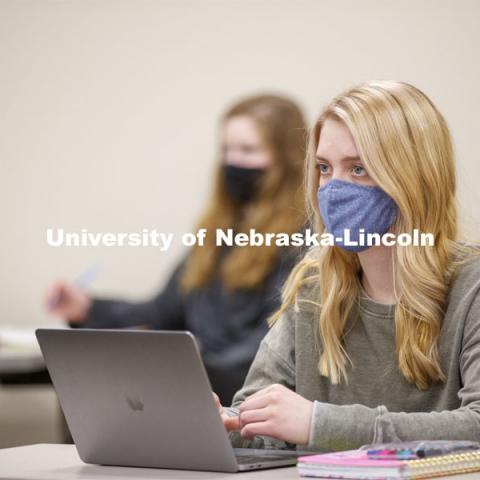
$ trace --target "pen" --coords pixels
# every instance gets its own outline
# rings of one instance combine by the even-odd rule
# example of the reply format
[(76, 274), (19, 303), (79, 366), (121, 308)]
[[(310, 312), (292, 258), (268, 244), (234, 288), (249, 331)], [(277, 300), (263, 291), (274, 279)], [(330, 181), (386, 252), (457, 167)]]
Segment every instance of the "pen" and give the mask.
[[(73, 282), (76, 287), (84, 290), (96, 280), (100, 273), (102, 267), (98, 264), (94, 264), (81, 273)], [(50, 300), (48, 306), (50, 310), (56, 308), (60, 303), (62, 299), (61, 291), (57, 296)]]

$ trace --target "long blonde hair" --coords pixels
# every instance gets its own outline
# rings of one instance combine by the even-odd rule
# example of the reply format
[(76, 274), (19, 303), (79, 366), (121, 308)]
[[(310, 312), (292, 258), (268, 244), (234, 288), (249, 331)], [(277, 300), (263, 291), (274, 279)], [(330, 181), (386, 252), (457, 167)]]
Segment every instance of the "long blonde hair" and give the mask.
[(204, 214), (198, 223), (196, 228), (205, 228), (208, 232), (204, 247), (193, 247), (188, 257), (181, 281), (182, 289), (187, 292), (206, 285), (217, 273), (225, 286), (230, 289), (258, 289), (262, 287), (265, 279), (277, 263), (281, 247), (271, 246), (248, 246), (232, 249), (226, 257), (219, 258), (221, 252), (215, 241), (215, 230), (233, 228), (236, 233), (248, 233), (251, 228), (260, 233), (293, 233), (301, 229), (306, 220), (305, 194), (302, 181), (305, 154), (306, 124), (300, 108), (288, 98), (276, 95), (257, 95), (245, 99), (232, 106), (223, 116), (222, 123), (235, 116), (248, 116), (254, 121), (267, 147), (271, 151), (273, 158), (273, 166), (266, 171), (259, 184), (259, 191), (251, 205), (251, 214), (242, 218), (239, 205), (232, 200), (225, 188), (222, 172), (222, 158), (218, 162), (212, 199)]
[[(319, 175), (315, 158), (322, 126), (328, 117), (343, 121), (353, 136), (359, 155), (371, 177), (397, 204), (399, 213), (392, 228), (393, 233), (412, 233), (414, 229), (435, 235), (434, 247), (398, 246), (393, 250), (394, 280), (397, 300), (395, 314), (396, 350), (400, 369), (406, 380), (415, 384), (421, 390), (427, 389), (432, 382), (444, 381), (445, 377), (440, 366), (437, 346), (442, 320), (445, 312), (447, 293), (456, 268), (473, 251), (458, 242), (456, 191), (456, 178), (453, 148), (448, 127), (442, 115), (425, 94), (411, 85), (401, 82), (383, 81), (364, 84), (349, 90), (336, 98), (325, 108), (311, 131), (306, 162), (306, 188), (310, 220), (320, 234), (326, 231), (319, 213), (317, 195)], [(317, 327), (317, 346), (324, 345), (318, 366), (321, 374), (330, 378), (333, 384), (347, 379), (348, 353), (344, 350), (343, 336), (349, 314), (358, 304), (360, 284), (359, 275), (361, 269), (357, 254), (334, 247), (319, 248), (316, 259), (311, 255), (298, 264), (285, 284), (282, 308), (272, 316), (269, 323), (274, 323), (288, 306), (295, 302), (300, 286), (308, 282), (320, 282), (319, 317)]]

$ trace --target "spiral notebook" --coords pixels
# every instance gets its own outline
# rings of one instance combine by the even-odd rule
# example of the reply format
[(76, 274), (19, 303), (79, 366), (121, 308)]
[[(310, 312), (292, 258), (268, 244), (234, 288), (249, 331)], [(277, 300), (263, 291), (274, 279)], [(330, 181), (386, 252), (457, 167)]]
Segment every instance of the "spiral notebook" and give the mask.
[(370, 459), (366, 450), (351, 450), (347, 451), (300, 457), (297, 466), (300, 476), (305, 476), (325, 478), (365, 480), (396, 479), (421, 479), (441, 475), (447, 475), (480, 471), (480, 450), (436, 456), (424, 459), (408, 460)]

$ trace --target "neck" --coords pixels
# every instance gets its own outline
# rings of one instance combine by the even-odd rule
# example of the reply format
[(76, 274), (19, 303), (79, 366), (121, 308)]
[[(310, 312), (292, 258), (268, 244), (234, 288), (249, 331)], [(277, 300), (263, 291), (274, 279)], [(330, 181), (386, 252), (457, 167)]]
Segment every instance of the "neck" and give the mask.
[(393, 252), (392, 247), (382, 246), (374, 246), (362, 252), (358, 253), (359, 260), (362, 268), (362, 277), (361, 281), (363, 287), (370, 298), (379, 303), (392, 305), (396, 303), (393, 276)]

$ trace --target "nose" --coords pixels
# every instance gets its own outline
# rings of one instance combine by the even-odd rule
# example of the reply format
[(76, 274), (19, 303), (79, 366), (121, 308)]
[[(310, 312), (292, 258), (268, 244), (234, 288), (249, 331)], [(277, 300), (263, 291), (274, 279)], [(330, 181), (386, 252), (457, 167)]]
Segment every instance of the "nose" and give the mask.
[(334, 179), (344, 181), (349, 181), (348, 171), (347, 171), (344, 169), (335, 169), (332, 174), (331, 180), (332, 179), (333, 180)]

